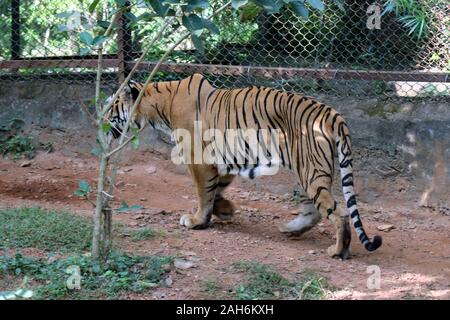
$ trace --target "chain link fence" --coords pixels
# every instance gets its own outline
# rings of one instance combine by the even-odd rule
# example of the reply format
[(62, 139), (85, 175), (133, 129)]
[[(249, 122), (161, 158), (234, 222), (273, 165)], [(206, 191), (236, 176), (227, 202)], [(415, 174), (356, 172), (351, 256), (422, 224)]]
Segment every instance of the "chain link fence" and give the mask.
[[(350, 0), (334, 1), (328, 0), (324, 12), (310, 10), (307, 20), (295, 15), (287, 8), (276, 14), (269, 15), (259, 10), (256, 6), (248, 5), (237, 11), (227, 10), (213, 19), (221, 33), (215, 35), (205, 34), (205, 51), (200, 53), (189, 40), (172, 53), (158, 75), (158, 79), (179, 79), (195, 72), (204, 73), (216, 87), (238, 87), (250, 85), (267, 86), (314, 95), (406, 97), (449, 96), (450, 55), (449, 44), (450, 6), (447, 0)], [(91, 83), (95, 80), (96, 55), (87, 54), (79, 38), (79, 28), (89, 29), (104, 27), (109, 12), (88, 13), (89, 1), (53, 0), (3, 0), (0, 6), (0, 81), (21, 81), (29, 79), (43, 79), (73, 83)], [(141, 21), (138, 26), (129, 25), (129, 21), (146, 11), (145, 2), (138, 0), (129, 13), (122, 16), (116, 38), (106, 45), (104, 82), (115, 86), (159, 29), (161, 23), (151, 19)], [(181, 35), (182, 27), (175, 26), (150, 52), (135, 77), (138, 81), (144, 78), (169, 46)], [(224, 1), (212, 1), (212, 7), (219, 6)]]

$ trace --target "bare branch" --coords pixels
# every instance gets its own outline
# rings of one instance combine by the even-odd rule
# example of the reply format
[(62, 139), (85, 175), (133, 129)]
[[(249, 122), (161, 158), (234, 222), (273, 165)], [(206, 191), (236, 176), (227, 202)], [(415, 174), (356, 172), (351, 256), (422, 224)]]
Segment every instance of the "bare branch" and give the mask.
[(83, 110), (88, 116), (88, 117), (94, 126), (97, 127), (98, 125), (97, 121), (94, 116), (90, 113), (87, 107), (82, 100), (80, 96), (79, 98), (78, 91), (76, 95), (79, 101), (80, 105)]
[[(108, 153), (106, 155), (107, 158), (109, 158), (113, 155), (121, 150), (137, 136), (141, 132), (146, 128), (147, 124), (145, 124), (137, 131), (136, 135), (134, 135), (128, 138), (125, 142), (119, 143), (118, 147), (117, 147)], [(123, 137), (124, 137), (124, 135), (120, 136)]]

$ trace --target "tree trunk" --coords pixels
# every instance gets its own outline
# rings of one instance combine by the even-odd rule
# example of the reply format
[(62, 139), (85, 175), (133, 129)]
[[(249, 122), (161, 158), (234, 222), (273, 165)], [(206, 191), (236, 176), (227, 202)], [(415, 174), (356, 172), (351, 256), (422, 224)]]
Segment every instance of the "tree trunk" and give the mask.
[[(99, 261), (105, 261), (107, 253), (105, 253), (105, 246), (106, 242), (109, 242), (104, 232), (105, 228), (110, 224), (110, 217), (107, 215), (105, 215), (105, 211), (103, 197), (103, 192), (105, 185), (105, 181), (107, 165), (108, 160), (106, 156), (102, 153), (100, 161), (99, 170), (97, 189), (96, 205), (94, 219), (94, 226), (91, 253), (93, 259)], [(104, 218), (108, 216), (108, 220)], [(100, 127), (99, 131), (103, 130)]]

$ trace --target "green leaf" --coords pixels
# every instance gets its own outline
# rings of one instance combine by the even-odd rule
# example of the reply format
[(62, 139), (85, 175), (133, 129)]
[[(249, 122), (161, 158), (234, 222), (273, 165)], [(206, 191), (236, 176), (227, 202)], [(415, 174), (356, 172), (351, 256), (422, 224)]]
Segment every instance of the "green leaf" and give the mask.
[(88, 47), (84, 47), (80, 48), (80, 55), (84, 56), (85, 55), (87, 54), (92, 50)]
[(201, 38), (193, 34), (191, 35), (191, 39), (195, 47), (199, 53), (203, 55), (204, 53), (204, 49), (203, 42)]
[(127, 0), (115, 0), (115, 3), (121, 7), (124, 7), (126, 4)]
[(109, 21), (102, 20), (98, 20), (100, 21), (97, 21), (97, 25), (101, 27), (102, 28), (107, 29), (109, 27), (110, 23)]
[(99, 99), (101, 100), (105, 100), (109, 97), (108, 96), (104, 91), (100, 91), (99, 94)]
[(203, 18), (202, 19), (202, 23), (204, 27), (205, 28), (209, 30), (212, 34), (219, 34), (220, 32), (219, 28), (210, 20)]
[(134, 149), (138, 149), (139, 147), (139, 145), (140, 141), (138, 136), (134, 136), (132, 140), (131, 139), (131, 144)]
[(129, 12), (124, 12), (123, 14), (126, 18), (128, 21), (132, 22), (136, 22), (138, 19), (133, 13)]
[(87, 193), (91, 192), (91, 188), (88, 182), (84, 180), (80, 180), (79, 183), (79, 190), (83, 191)]
[(93, 13), (98, 4), (100, 0), (95, 0), (90, 4), (88, 9), (90, 13)]
[(124, 201), (120, 204), (122, 205), (117, 209), (117, 211), (122, 213), (130, 211), (129, 210), (129, 205), (125, 202)]
[(140, 129), (138, 127), (130, 126), (130, 129), (129, 129), (133, 135), (137, 135)]
[(248, 0), (232, 0), (232, 4), (231, 4), (234, 9), (238, 9), (243, 6), (247, 4), (248, 2)]
[(78, 189), (74, 191), (74, 195), (81, 197), (84, 197), (86, 195), (85, 192), (82, 191)]
[(108, 134), (111, 129), (111, 123), (107, 122), (104, 122), (102, 125), (102, 129), (103, 133)]
[(156, 16), (157, 18), (157, 15), (146, 12), (136, 17), (137, 21), (139, 21), (144, 20), (149, 21), (155, 18)]
[(307, 0), (307, 1), (312, 7), (321, 11), (325, 10), (324, 9), (324, 5), (322, 1), (320, 0)]
[(192, 14), (188, 15), (184, 15), (182, 18), (182, 22), (183, 26), (185, 26), (187, 30), (196, 35), (200, 35), (202, 33), (198, 31), (201, 31), (204, 27), (203, 22), (201, 18), (195, 14)]
[(96, 36), (93, 40), (92, 45), (95, 46), (99, 46), (103, 44), (103, 43), (109, 38), (103, 35), (99, 35), (101, 36)]
[(255, 4), (256, 4), (264, 8), (264, 10), (268, 12), (270, 14), (277, 13), (279, 12), (281, 8), (281, 4), (277, 1), (269, 0), (253, 0)]
[(163, 4), (161, 1), (157, 0), (146, 0), (146, 3), (147, 1), (158, 16), (163, 17), (165, 17), (170, 9), (168, 5)]
[(143, 208), (142, 207), (141, 205), (135, 205), (137, 204), (130, 206), (129, 209), (133, 211), (137, 211)]
[(246, 22), (250, 21), (254, 22), (256, 19), (260, 14), (263, 9), (259, 6), (253, 3), (248, 3), (247, 5), (243, 6), (240, 10), (240, 21), (242, 22)]
[(294, 1), (290, 3), (291, 7), (296, 14), (306, 19), (308, 19), (309, 12), (308, 10), (305, 6), (303, 2), (298, 1)]
[(209, 4), (207, 0), (187, 0), (187, 6), (185, 7), (185, 11), (187, 12), (191, 12), (197, 9), (205, 9), (209, 7)]
[(87, 45), (92, 45), (93, 39), (92, 35), (88, 32), (84, 31), (85, 32), (81, 32), (79, 36), (81, 42)]
[(90, 152), (91, 152), (91, 154), (97, 157), (100, 157), (101, 153), (102, 153), (100, 148), (96, 147), (95, 147), (93, 148), (92, 148)]

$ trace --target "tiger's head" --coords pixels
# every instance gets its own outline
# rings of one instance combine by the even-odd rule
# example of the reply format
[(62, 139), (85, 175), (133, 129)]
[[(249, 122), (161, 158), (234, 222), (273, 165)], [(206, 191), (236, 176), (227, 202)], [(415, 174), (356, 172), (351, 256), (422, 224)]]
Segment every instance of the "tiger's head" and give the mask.
[[(110, 109), (108, 112), (104, 121), (111, 124), (109, 134), (116, 139), (120, 137), (123, 131), (125, 125), (130, 115), (132, 107), (138, 96), (141, 88), (139, 84), (133, 81), (130, 81), (119, 94), (117, 98), (112, 104)], [(140, 111), (140, 106), (138, 106), (132, 116), (129, 129), (136, 128), (140, 129), (145, 121), (143, 116)], [(110, 96), (105, 103), (109, 104), (114, 96)]]

